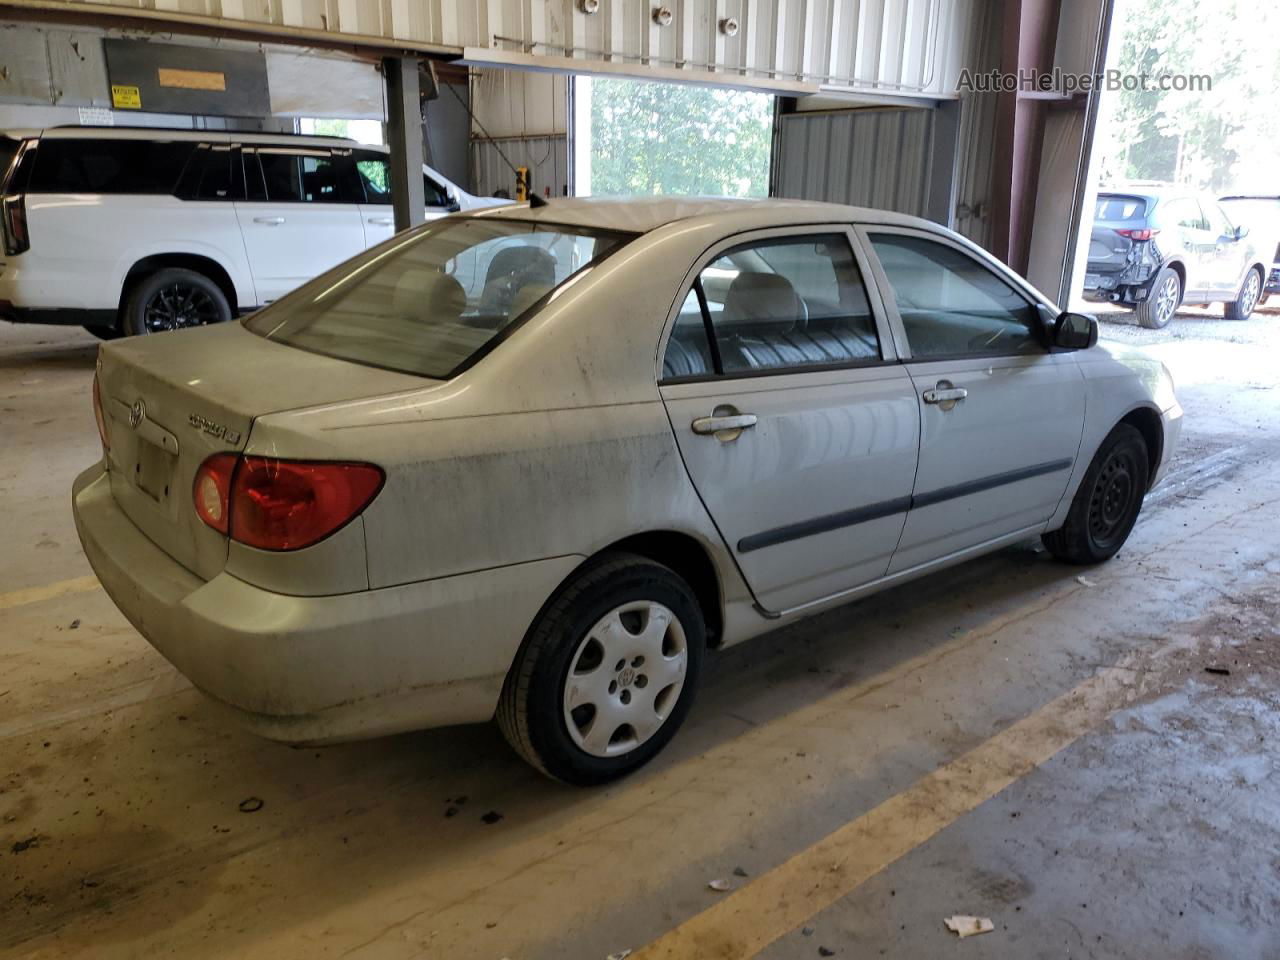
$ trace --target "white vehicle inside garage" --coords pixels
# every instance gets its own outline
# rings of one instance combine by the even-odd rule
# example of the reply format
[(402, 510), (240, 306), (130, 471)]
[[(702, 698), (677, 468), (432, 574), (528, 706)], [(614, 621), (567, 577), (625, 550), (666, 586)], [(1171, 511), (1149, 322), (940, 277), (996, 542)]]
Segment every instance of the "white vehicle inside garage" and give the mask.
[(888, 956), (1268, 956), (1275, 941), (1273, 831), (1280, 553), (1274, 209), (1271, 37), (1280, 15), (1215, 4), (1024, 0), (521, 0), (502, 3), (0, 0), (0, 486), (7, 545), (0, 577), (0, 952), (25, 957), (782, 958)]

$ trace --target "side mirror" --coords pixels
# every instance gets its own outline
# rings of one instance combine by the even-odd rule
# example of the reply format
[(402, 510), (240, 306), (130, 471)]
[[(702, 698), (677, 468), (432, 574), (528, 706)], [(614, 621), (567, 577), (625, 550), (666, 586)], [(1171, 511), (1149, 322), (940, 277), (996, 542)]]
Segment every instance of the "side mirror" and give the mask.
[(1062, 312), (1055, 322), (1053, 332), (1053, 343), (1055, 347), (1066, 350), (1089, 349), (1097, 343), (1099, 332), (1097, 319), (1090, 315), (1071, 312)]
[(1241, 225), (1234, 228), (1234, 238), (1238, 240), (1245, 238), (1250, 232), (1248, 226)]

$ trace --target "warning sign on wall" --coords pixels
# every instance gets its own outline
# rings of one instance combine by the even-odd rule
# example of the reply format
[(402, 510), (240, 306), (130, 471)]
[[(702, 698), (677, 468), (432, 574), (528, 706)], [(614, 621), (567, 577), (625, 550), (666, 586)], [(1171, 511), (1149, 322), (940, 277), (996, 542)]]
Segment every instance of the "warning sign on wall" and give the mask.
[(141, 109), (140, 88), (135, 85), (122, 85), (112, 84), (111, 88), (112, 104), (116, 109)]

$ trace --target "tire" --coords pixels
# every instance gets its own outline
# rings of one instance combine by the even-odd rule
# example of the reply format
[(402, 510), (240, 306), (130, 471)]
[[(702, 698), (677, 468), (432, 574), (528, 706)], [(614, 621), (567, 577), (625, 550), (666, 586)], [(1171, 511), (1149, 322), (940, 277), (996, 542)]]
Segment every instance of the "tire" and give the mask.
[(1183, 291), (1181, 279), (1178, 273), (1170, 267), (1163, 267), (1159, 272), (1147, 298), (1140, 302), (1135, 309), (1135, 314), (1141, 326), (1150, 329), (1161, 329), (1167, 326), (1173, 318), (1182, 300)]
[(1053, 556), (1060, 560), (1081, 565), (1101, 563), (1115, 555), (1123, 545), (1137, 520), (1149, 481), (1148, 448), (1142, 434), (1131, 425), (1122, 423), (1116, 426), (1104, 440), (1084, 476), (1073, 500), (1064, 525), (1059, 529), (1042, 535), (1042, 541)]
[(94, 325), (83, 325), (83, 329), (98, 338), (105, 341), (113, 340), (119, 338), (122, 334), (118, 327), (114, 326)]
[(126, 335), (142, 335), (229, 321), (231, 317), (231, 310), (226, 296), (218, 285), (205, 275), (189, 269), (169, 267), (160, 270), (138, 281), (127, 296), (122, 321)]
[[(687, 583), (669, 568), (633, 554), (615, 553), (590, 561), (551, 599), (535, 621), (505, 681), (496, 716), (504, 736), (520, 756), (544, 774), (567, 783), (586, 786), (604, 783), (632, 772), (654, 757), (679, 729), (696, 696), (706, 639), (702, 610)], [(671, 619), (663, 628), (654, 621), (669, 614)]]
[(1264, 278), (1258, 268), (1251, 268), (1245, 278), (1235, 301), (1229, 301), (1224, 304), (1224, 315), (1227, 320), (1247, 321), (1261, 301)]

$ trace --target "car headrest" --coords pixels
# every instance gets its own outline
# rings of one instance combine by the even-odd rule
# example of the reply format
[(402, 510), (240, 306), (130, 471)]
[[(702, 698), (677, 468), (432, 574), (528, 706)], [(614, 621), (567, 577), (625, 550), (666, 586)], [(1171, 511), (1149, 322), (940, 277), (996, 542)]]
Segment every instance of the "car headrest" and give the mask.
[(543, 288), (543, 292), (555, 285), (555, 259), (545, 249), (527, 245), (520, 245), (506, 248), (497, 252), (489, 264), (480, 300), (480, 313), (485, 314), (496, 314), (513, 315), (512, 306), (522, 287), (533, 286)]
[(391, 300), (391, 311), (394, 315), (411, 319), (430, 315), (434, 318), (444, 318), (455, 320), (463, 314), (467, 305), (465, 290), (458, 280), (437, 270), (418, 268), (405, 269), (395, 283)]
[(731, 283), (727, 292), (720, 324), (727, 328), (740, 326), (758, 329), (764, 326), (782, 333), (803, 326), (807, 317), (807, 308), (790, 282), (784, 277), (772, 273), (743, 271)]

